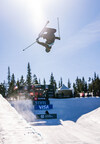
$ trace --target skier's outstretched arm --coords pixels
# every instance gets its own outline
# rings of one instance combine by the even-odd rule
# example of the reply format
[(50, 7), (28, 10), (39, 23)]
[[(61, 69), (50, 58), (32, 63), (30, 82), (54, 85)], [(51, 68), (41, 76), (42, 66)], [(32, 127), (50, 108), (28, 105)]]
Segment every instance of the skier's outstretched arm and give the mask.
[(58, 37), (56, 37), (54, 38), (60, 40), (62, 38)]

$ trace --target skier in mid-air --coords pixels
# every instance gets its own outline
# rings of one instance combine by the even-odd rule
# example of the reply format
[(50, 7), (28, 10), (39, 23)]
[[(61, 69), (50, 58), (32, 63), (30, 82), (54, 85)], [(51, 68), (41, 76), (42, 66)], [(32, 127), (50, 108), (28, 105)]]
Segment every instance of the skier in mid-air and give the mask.
[[(45, 47), (46, 49), (45, 48), (46, 52), (50, 52), (51, 49), (53, 44), (54, 44), (55, 40), (56, 39), (60, 40), (60, 37), (56, 37), (54, 33), (56, 32), (56, 29), (52, 28), (45, 27), (39, 35), (39, 36), (36, 40), (37, 43)], [(40, 38), (46, 39), (46, 41), (44, 42), (40, 42), (39, 39)]]
[[(57, 19), (58, 21), (58, 29), (59, 37), (57, 37), (55, 36), (56, 30), (57, 29), (51, 28), (46, 27), (49, 22), (48, 20), (44, 27), (42, 31), (40, 33), (38, 37), (35, 42), (30, 45), (24, 49), (22, 50), (24, 51), (30, 47), (37, 42), (39, 44), (45, 47), (46, 49), (45, 50), (46, 52), (50, 52), (51, 49), (56, 39), (60, 40), (60, 36), (59, 25), (59, 19)], [(45, 42), (39, 41), (40, 37), (41, 38), (45, 39)]]

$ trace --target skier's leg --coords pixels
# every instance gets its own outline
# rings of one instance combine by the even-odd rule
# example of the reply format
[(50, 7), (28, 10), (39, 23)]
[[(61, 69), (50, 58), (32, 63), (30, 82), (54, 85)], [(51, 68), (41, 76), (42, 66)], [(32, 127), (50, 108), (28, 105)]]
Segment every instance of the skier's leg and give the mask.
[(47, 53), (50, 52), (51, 48), (47, 46), (45, 50)]
[(47, 44), (42, 42), (39, 42), (37, 39), (37, 43), (45, 47), (47, 46)]
[(45, 50), (46, 52), (50, 52), (51, 48), (52, 47), (49, 47), (46, 43), (40, 42), (37, 40), (37, 43), (45, 47), (46, 49)]

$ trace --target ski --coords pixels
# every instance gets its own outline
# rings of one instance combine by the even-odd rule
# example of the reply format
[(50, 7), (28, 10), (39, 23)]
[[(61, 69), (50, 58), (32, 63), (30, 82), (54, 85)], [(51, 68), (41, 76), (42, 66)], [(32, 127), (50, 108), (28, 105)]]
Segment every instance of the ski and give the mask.
[(60, 38), (60, 29), (59, 22), (59, 18), (57, 16), (57, 20), (58, 28), (58, 35)]
[(24, 49), (22, 50), (24, 51), (30, 47), (34, 44), (36, 43), (36, 41)]

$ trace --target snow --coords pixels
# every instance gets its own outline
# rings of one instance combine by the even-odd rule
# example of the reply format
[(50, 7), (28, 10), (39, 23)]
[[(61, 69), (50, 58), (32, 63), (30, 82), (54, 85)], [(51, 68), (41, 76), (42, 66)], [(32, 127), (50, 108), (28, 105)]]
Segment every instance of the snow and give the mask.
[[(36, 129), (41, 132), (42, 132), (43, 137), (48, 141), (48, 144), (52, 143), (53, 144), (75, 144), (99, 144), (100, 142), (100, 107), (99, 109), (100, 103), (100, 98), (78, 98), (74, 99), (68, 99), (58, 100), (54, 103), (55, 105), (56, 103), (57, 109), (59, 109), (58, 114), (58, 118), (60, 118), (60, 121), (61, 125), (56, 125), (52, 126), (52, 127), (48, 125), (44, 127), (37, 126)], [(58, 108), (59, 106), (61, 109), (61, 110)], [(95, 108), (97, 109), (93, 111)], [(91, 110), (93, 112), (90, 112)], [(85, 114), (86, 113), (88, 114)], [(84, 114), (86, 115), (83, 115)]]
[(19, 144), (17, 143), (24, 144), (46, 144), (43, 140), (43, 139), (40, 134), (36, 131), (35, 130), (31, 125), (26, 122), (26, 120), (24, 120), (22, 116), (18, 114), (18, 112), (12, 107), (11, 106), (0, 94), (0, 144)]
[(46, 111), (42, 110), (34, 110), (34, 107), (32, 101), (28, 99), (26, 100), (9, 101), (5, 100), (1, 95), (0, 98), (0, 144), (18, 144), (19, 142), (22, 144), (27, 144), (25, 143), (32, 144), (45, 144), (43, 143), (50, 144), (99, 144), (100, 142), (100, 98), (94, 98), (96, 97), (88, 98), (82, 98), (60, 99), (50, 99), (50, 104), (53, 104), (53, 109), (48, 111), (51, 113), (57, 113), (57, 119), (47, 120), (37, 120), (35, 116), (35, 114), (41, 113), (42, 114)]

